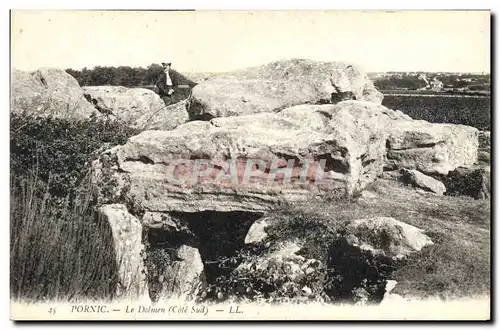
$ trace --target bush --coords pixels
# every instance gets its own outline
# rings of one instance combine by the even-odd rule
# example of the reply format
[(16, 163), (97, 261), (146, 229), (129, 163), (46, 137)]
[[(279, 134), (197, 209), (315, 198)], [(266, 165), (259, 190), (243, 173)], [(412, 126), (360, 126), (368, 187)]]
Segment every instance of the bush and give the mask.
[(99, 119), (94, 117), (89, 120), (73, 121), (55, 118), (28, 118), (12, 114), (10, 128), (10, 150), (11, 172), (15, 177), (25, 177), (31, 170), (36, 170), (39, 179), (47, 184), (50, 178), (49, 194), (55, 197), (63, 197), (72, 194), (85, 176), (93, 160), (106, 148), (119, 144), (124, 144), (128, 138), (138, 132), (110, 119)]
[[(269, 213), (266, 221), (270, 225), (266, 228), (267, 238), (257, 245), (248, 245), (238, 251), (234, 257), (217, 260), (221, 268), (226, 268), (232, 271), (218, 275), (202, 295), (202, 299), (263, 301), (276, 303), (291, 302), (329, 302), (333, 301), (354, 302), (360, 301), (375, 302), (382, 300), (387, 278), (395, 268), (387, 257), (375, 256), (349, 244), (346, 240), (346, 229), (347, 219), (341, 214), (324, 215), (321, 211), (294, 205), (283, 205)], [(301, 249), (293, 253), (289, 253), (289, 248), (294, 248), (296, 241)], [(348, 205), (347, 201), (336, 200), (339, 204)]]
[(472, 169), (472, 170), (461, 168), (455, 170), (450, 172), (447, 177), (444, 178), (443, 182), (447, 188), (446, 195), (453, 196), (457, 196), (461, 195), (470, 196), (476, 199), (481, 199), (488, 198), (490, 194), (490, 173), (483, 168)]
[(86, 121), (72, 121), (50, 118), (27, 118), (12, 114), (10, 143), (11, 147), (10, 162), (11, 169), (10, 182), (11, 205), (10, 246), (11, 298), (38, 301), (48, 299), (61, 299), (68, 300), (84, 298), (97, 299), (113, 298), (117, 283), (117, 270), (110, 228), (107, 223), (101, 222), (95, 211), (97, 193), (91, 185), (89, 171), (92, 161), (105, 149), (117, 144), (123, 144), (134, 131), (113, 121), (94, 118)]
[[(208, 285), (205, 297), (221, 300), (229, 299), (238, 300), (263, 301), (277, 303), (295, 301), (328, 301), (329, 297), (323, 291), (326, 271), (323, 264), (311, 258), (308, 263), (295, 260), (280, 260), (276, 258), (268, 258), (245, 250), (238, 258), (242, 265), (231, 273), (219, 276), (216, 282)], [(297, 269), (301, 266), (311, 270), (309, 273)], [(234, 268), (231, 264), (235, 260), (230, 260), (228, 267)]]

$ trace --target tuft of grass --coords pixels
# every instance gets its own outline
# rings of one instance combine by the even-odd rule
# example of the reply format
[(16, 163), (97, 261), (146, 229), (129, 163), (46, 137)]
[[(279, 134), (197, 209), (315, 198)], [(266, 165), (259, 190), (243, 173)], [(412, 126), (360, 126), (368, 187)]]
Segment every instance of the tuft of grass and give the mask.
[(16, 300), (33, 301), (63, 300), (70, 301), (84, 298), (93, 299), (111, 299), (116, 291), (117, 279), (117, 267), (109, 224), (99, 221), (92, 207), (93, 193), (89, 180), (84, 180), (77, 193), (74, 202), (70, 203), (69, 199), (56, 199), (49, 194), (49, 185), (38, 178), (35, 170), (22, 177), (11, 177), (10, 251), (10, 284), (11, 298)]

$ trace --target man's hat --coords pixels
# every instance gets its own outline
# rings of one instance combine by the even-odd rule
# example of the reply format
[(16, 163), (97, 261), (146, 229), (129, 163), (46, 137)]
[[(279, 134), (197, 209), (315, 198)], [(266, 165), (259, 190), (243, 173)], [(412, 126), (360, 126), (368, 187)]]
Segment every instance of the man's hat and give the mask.
[(161, 64), (162, 66), (171, 65), (171, 62), (169, 61), (167, 62), (162, 62)]

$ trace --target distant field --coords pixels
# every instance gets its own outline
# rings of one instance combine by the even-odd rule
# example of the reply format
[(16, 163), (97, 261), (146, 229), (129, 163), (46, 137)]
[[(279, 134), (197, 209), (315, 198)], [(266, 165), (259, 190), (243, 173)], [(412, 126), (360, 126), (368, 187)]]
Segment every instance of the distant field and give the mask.
[(418, 95), (435, 96), (461, 97), (489, 97), (491, 94), (491, 92), (487, 90), (475, 91), (454, 91), (450, 90), (446, 91), (440, 91), (440, 92), (429, 90), (404, 90), (398, 89), (400, 90), (378, 90), (385, 95), (410, 95), (414, 96)]
[(385, 94), (382, 105), (394, 110), (400, 110), (414, 119), (420, 119), (436, 123), (445, 123), (462, 124), (472, 126), (482, 130), (490, 130), (491, 120), (490, 97), (470, 97), (443, 95), (391, 95)]

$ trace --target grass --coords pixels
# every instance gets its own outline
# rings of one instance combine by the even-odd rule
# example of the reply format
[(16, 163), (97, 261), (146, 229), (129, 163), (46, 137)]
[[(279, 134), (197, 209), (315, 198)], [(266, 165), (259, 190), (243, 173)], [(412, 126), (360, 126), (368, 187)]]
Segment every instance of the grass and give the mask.
[[(476, 200), (466, 197), (437, 196), (433, 194), (420, 192), (394, 181), (380, 179), (371, 185), (370, 189), (377, 197), (335, 201), (329, 204), (315, 202), (311, 203), (295, 204), (284, 209), (276, 210), (272, 217), (281, 221), (273, 230), (292, 237), (304, 237), (316, 234), (316, 239), (329, 233), (326, 229), (337, 231), (347, 222), (356, 219), (381, 216), (391, 217), (424, 230), (435, 244), (424, 248), (400, 264), (390, 279), (399, 281), (394, 292), (407, 296), (421, 298), (436, 297), (453, 299), (461, 297), (489, 294), (490, 286), (490, 200)], [(314, 223), (322, 232), (302, 230), (290, 219), (293, 214), (293, 219), (304, 219), (306, 224)], [(272, 231), (271, 235), (278, 235)]]
[(438, 296), (442, 299), (490, 294), (491, 243), (490, 236), (490, 200), (475, 200), (469, 197), (436, 196), (432, 194), (424, 193), (415, 195), (415, 190), (401, 186), (394, 182), (386, 181), (381, 181), (374, 187), (381, 200), (361, 203), (367, 212), (381, 212), (380, 207), (390, 216), (424, 230), (433, 240), (435, 244), (424, 248), (422, 252), (414, 255), (406, 261), (404, 265), (395, 272), (394, 279), (399, 282), (393, 293), (423, 297)]
[(113, 297), (117, 282), (117, 269), (109, 226), (96, 218), (92, 206), (92, 189), (89, 181), (83, 182), (73, 204), (67, 199), (56, 199), (48, 193), (48, 185), (39, 179), (36, 173), (32, 172), (23, 177), (11, 177), (10, 252), (10, 286), (12, 299), (27, 301), (78, 300), (83, 298), (96, 299), (109, 299)]
[(412, 96), (390, 95), (385, 94), (382, 105), (394, 110), (400, 110), (414, 119), (424, 120), (436, 123), (444, 123), (461, 124), (475, 127), (481, 130), (490, 130), (491, 122), (491, 101), (490, 97), (480, 97), (472, 98), (435, 96), (431, 97), (419, 96)]

